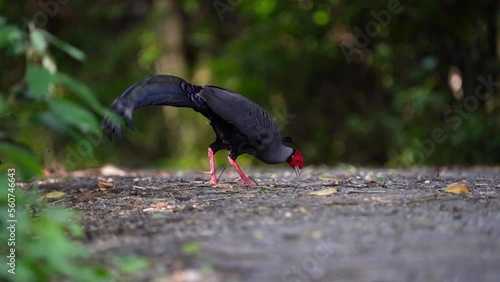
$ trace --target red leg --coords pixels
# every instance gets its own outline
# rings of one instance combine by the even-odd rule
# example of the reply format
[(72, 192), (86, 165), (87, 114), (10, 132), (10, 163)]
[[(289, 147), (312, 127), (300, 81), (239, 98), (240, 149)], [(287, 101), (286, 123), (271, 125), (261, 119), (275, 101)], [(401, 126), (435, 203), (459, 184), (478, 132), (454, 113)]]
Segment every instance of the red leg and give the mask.
[(251, 186), (257, 186), (255, 183), (251, 182), (243, 172), (239, 166), (236, 162), (237, 161), (233, 160), (229, 155), (228, 158), (228, 159), (230, 163), (236, 170), (240, 176), (243, 181), (244, 181), (246, 185)]
[(208, 149), (208, 153), (210, 168), (211, 179), (210, 179), (209, 183), (216, 185), (218, 184), (216, 173), (215, 165), (214, 154), (213, 150), (209, 147)]

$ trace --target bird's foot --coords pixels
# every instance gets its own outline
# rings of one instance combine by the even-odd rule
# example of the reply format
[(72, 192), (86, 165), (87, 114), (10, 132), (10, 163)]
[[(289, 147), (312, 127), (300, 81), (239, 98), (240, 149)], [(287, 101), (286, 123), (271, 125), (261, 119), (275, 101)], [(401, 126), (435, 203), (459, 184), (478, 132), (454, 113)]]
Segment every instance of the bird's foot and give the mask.
[(221, 186), (218, 181), (215, 175), (216, 174), (212, 174), (211, 178), (208, 182), (207, 180), (207, 184), (212, 185), (215, 187), (221, 187)]
[(235, 168), (238, 173), (240, 177), (244, 182), (247, 186), (257, 186), (257, 184), (253, 182), (251, 182), (248, 178), (243, 172), (239, 166), (234, 159), (230, 156), (227, 157), (231, 165)]
[(257, 184), (251, 181), (247, 178), (242, 178), (240, 177), (234, 180), (236, 182), (240, 180), (242, 180), (245, 184), (247, 186), (258, 186)]
[(218, 179), (211, 179), (211, 180), (206, 182), (206, 184), (212, 186), (213, 188), (217, 188), (228, 189), (233, 188), (234, 185), (227, 183), (220, 183), (216, 180)]
[(207, 181), (206, 183), (212, 185), (219, 185), (218, 181), (217, 180), (213, 181), (215, 180), (209, 180), (211, 181)]

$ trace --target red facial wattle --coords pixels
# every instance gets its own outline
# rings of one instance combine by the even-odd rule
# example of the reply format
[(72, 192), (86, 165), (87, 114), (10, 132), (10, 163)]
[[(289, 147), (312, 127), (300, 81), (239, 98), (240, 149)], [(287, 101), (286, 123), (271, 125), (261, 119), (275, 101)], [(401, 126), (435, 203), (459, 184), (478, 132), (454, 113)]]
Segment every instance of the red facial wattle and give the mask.
[(295, 151), (292, 156), (292, 157), (289, 162), (290, 166), (295, 167), (299, 167), (297, 168), (302, 169), (304, 165), (304, 160), (302, 155), (299, 150), (295, 150)]

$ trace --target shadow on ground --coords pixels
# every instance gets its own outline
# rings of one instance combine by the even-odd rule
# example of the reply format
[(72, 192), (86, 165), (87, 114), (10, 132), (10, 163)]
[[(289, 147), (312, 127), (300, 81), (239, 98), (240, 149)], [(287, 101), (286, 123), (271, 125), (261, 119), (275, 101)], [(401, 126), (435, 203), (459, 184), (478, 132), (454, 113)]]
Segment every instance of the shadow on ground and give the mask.
[[(53, 190), (66, 191), (67, 197), (55, 204), (73, 208), (81, 211), (86, 231), (86, 245), (95, 252), (101, 254), (138, 254), (151, 259), (151, 267), (133, 279), (149, 281), (299, 281), (500, 281), (500, 168), (471, 169), (394, 170), (362, 169), (323, 169), (305, 170), (300, 178), (295, 178), (289, 170), (254, 170), (250, 173), (260, 186), (256, 187), (241, 186), (236, 182), (228, 182), (237, 175), (225, 172), (222, 187), (217, 188), (204, 184), (205, 174), (192, 172), (127, 172), (125, 176), (111, 177), (115, 184), (113, 188), (102, 191), (97, 186), (99, 174), (68, 178), (64, 180), (50, 179), (40, 187), (41, 191)], [(463, 182), (470, 186), (472, 193), (465, 195), (446, 194), (442, 188), (453, 182)], [(308, 193), (333, 187), (339, 191), (331, 195), (311, 197)]]

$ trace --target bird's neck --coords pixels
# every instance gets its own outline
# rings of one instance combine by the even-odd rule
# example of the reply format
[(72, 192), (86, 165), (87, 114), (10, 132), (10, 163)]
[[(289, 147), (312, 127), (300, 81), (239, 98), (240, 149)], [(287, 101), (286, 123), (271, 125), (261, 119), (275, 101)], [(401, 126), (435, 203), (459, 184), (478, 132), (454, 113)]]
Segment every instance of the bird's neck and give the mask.
[(272, 146), (269, 146), (264, 150), (258, 153), (257, 158), (263, 162), (269, 164), (277, 164), (286, 162), (289, 157), (293, 152), (293, 149), (285, 146), (280, 143), (278, 143)]

